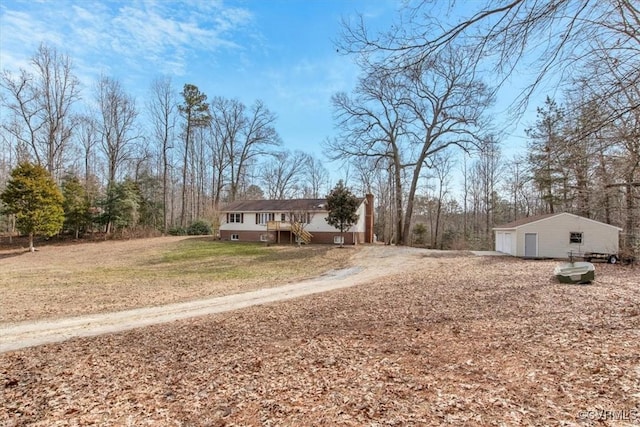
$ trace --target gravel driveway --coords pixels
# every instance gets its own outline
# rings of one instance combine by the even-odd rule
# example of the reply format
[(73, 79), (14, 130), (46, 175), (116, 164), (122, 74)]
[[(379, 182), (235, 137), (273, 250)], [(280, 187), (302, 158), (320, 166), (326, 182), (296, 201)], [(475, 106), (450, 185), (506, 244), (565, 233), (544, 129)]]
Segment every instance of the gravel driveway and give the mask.
[(84, 337), (117, 332), (150, 325), (169, 322), (176, 320), (225, 312), (255, 305), (296, 298), (303, 296), (366, 283), (383, 277), (401, 272), (409, 272), (414, 266), (428, 261), (425, 256), (433, 252), (409, 247), (379, 246), (368, 246), (360, 250), (351, 267), (329, 272), (317, 278), (300, 282), (238, 294), (153, 307), (148, 307), (116, 312), (81, 316), (61, 319), (3, 325), (0, 337), (0, 353), (44, 344), (63, 341), (76, 337)]

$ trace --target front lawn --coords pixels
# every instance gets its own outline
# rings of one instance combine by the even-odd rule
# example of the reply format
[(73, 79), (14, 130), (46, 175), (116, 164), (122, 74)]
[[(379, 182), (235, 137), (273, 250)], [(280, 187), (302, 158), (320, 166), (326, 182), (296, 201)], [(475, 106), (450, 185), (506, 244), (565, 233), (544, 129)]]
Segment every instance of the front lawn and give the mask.
[(212, 296), (219, 296), (274, 286), (319, 275), (328, 270), (348, 266), (349, 256), (331, 246), (267, 246), (262, 244), (223, 242), (201, 237), (166, 237), (125, 241), (110, 241), (58, 246), (42, 246), (37, 253), (7, 252), (0, 254), (0, 290), (3, 300), (0, 313), (0, 322), (13, 322), (119, 310), (177, 302)]

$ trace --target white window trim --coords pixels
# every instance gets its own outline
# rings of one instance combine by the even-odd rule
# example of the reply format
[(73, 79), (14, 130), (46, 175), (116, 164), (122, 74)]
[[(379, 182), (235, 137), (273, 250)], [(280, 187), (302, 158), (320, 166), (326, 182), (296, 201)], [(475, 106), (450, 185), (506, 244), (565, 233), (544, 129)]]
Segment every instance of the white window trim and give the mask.
[(243, 223), (243, 214), (241, 213), (229, 213), (229, 223)]
[[(582, 232), (572, 231), (571, 233), (570, 231), (569, 242), (571, 244), (584, 244), (584, 233)], [(572, 241), (572, 235), (579, 235), (580, 237), (580, 242), (576, 242)]]
[(343, 236), (337, 235), (339, 236), (334, 236), (334, 244), (344, 244), (344, 236)]
[(257, 222), (255, 222), (259, 225), (266, 225), (270, 221), (274, 221), (275, 219), (275, 214), (273, 213), (260, 212), (256, 213), (257, 217)]
[(260, 237), (260, 241), (263, 242), (268, 242), (269, 240), (269, 235), (267, 234), (261, 234)]
[(231, 234), (230, 239), (230, 240), (235, 241), (239, 241), (239, 235), (237, 234)]
[(312, 217), (311, 213), (306, 212), (308, 213), (296, 214), (292, 214), (290, 215), (292, 223), (293, 222), (297, 222), (306, 224), (310, 224), (311, 222)]

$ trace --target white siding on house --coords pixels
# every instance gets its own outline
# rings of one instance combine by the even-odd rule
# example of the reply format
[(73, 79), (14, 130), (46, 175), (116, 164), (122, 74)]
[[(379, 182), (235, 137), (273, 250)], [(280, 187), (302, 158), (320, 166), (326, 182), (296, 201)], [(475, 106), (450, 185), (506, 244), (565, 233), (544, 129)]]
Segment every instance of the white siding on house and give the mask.
[[(256, 224), (256, 212), (244, 212), (244, 219), (243, 223), (226, 223), (226, 214), (221, 215), (221, 221), (220, 230), (247, 231), (267, 231), (267, 224)], [(328, 224), (326, 220), (328, 213), (327, 211), (310, 212), (311, 218), (310, 223), (305, 225), (304, 229), (312, 234), (315, 232), (337, 232), (336, 228)], [(357, 224), (350, 228), (347, 232), (360, 232), (364, 233), (366, 228), (365, 220), (365, 203), (362, 203), (359, 207), (357, 212), (359, 216), (359, 220)], [(281, 212), (275, 211), (275, 218), (277, 222), (281, 219)], [(286, 214), (286, 220), (289, 220), (288, 214)]]
[(326, 222), (325, 218), (327, 217), (328, 213), (327, 211), (322, 211), (318, 212), (314, 212), (312, 215), (311, 222), (303, 228), (313, 234), (315, 232), (326, 232), (335, 231), (335, 228), (331, 226)]

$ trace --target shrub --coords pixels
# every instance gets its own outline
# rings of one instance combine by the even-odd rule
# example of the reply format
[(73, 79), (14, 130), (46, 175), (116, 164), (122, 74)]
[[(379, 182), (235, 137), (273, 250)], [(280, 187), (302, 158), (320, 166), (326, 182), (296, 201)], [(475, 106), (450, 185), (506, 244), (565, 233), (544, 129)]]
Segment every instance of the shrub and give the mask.
[(189, 225), (186, 231), (188, 235), (211, 235), (211, 226), (206, 222), (201, 220), (197, 220)]
[(421, 223), (417, 223), (413, 228), (413, 244), (419, 246), (421, 246), (425, 244), (425, 238), (427, 231), (425, 224)]
[(175, 227), (171, 227), (168, 231), (169, 234), (173, 236), (182, 236), (187, 235), (187, 231), (185, 228), (178, 226), (173, 226)]

